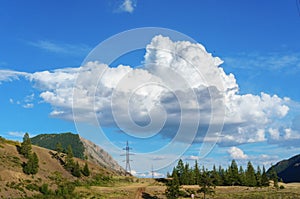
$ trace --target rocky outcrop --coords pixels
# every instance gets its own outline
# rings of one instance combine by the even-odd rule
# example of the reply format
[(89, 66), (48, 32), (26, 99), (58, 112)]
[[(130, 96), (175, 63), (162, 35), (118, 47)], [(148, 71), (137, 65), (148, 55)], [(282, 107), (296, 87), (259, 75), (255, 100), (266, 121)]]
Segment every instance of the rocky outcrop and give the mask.
[(96, 164), (98, 164), (108, 169), (110, 169), (120, 175), (125, 175), (126, 173), (125, 169), (120, 166), (112, 157), (112, 156), (100, 147), (92, 142), (88, 140), (81, 137), (80, 138), (84, 146), (85, 150), (84, 152), (85, 154), (88, 158), (88, 160)]

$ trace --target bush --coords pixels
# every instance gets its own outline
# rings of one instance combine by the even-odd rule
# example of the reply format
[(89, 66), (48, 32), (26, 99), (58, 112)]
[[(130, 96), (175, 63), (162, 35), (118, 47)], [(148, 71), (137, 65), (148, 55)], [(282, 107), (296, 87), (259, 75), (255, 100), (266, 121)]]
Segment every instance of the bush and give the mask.
[(281, 184), (279, 188), (281, 189), (283, 189), (286, 188), (282, 185)]
[(47, 195), (50, 194), (50, 191), (48, 187), (48, 186), (49, 185), (44, 183), (39, 189), (39, 190), (43, 195)]
[(26, 189), (32, 191), (39, 191), (39, 186), (35, 184), (28, 184), (27, 186), (26, 184)]
[(75, 189), (75, 187), (74, 183), (73, 183), (70, 182), (66, 183), (59, 185), (57, 190), (56, 191), (56, 195), (62, 196), (71, 195), (72, 195)]

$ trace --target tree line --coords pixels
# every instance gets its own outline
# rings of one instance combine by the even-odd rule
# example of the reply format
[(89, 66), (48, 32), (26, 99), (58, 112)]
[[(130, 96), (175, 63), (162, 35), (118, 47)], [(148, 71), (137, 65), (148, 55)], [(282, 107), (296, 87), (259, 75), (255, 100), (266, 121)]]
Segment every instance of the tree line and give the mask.
[(278, 189), (278, 178), (275, 170), (271, 171), (269, 176), (267, 174), (264, 165), (261, 170), (260, 165), (255, 169), (250, 161), (248, 162), (246, 170), (242, 166), (238, 166), (235, 160), (232, 160), (231, 164), (226, 168), (222, 168), (220, 165), (217, 169), (215, 164), (212, 169), (213, 170), (209, 170), (203, 166), (200, 170), (197, 160), (192, 168), (187, 162), (185, 165), (181, 159), (177, 162), (177, 166), (173, 168), (172, 174), (167, 173), (167, 177), (171, 179), (167, 184), (166, 195), (171, 197), (167, 198), (175, 198), (179, 195), (175, 195), (179, 193), (179, 185), (199, 185), (200, 187), (199, 192), (206, 194), (212, 193), (215, 186), (239, 186), (260, 187), (269, 186), (269, 181), (272, 180), (274, 181), (274, 186)]

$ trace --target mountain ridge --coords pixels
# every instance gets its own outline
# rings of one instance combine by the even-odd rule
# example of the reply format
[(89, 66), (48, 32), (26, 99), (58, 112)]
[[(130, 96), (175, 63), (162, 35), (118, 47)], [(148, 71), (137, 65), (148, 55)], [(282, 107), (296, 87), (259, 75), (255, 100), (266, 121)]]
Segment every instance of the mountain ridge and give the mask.
[(282, 181), (286, 183), (295, 182), (300, 182), (300, 154), (299, 154), (287, 159), (283, 160), (276, 163), (276, 164), (269, 168), (269, 169), (267, 172), (269, 175), (271, 172), (273, 168), (277, 174), (277, 175)]

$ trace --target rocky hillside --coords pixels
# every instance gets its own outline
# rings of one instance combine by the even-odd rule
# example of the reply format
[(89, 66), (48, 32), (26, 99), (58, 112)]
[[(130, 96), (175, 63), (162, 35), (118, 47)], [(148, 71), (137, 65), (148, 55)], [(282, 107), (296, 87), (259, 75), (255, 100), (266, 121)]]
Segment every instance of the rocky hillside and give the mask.
[(80, 138), (80, 139), (83, 144), (85, 150), (84, 151), (85, 156), (87, 157), (89, 161), (93, 162), (102, 166), (105, 168), (111, 169), (116, 172), (120, 175), (124, 175), (127, 173), (126, 172), (112, 157), (112, 156), (105, 151), (100, 147), (92, 142), (81, 137)]
[(68, 132), (69, 133), (53, 134), (41, 134), (32, 138), (31, 139), (32, 144), (56, 151), (56, 146), (58, 142), (61, 143), (63, 150), (67, 149), (68, 145), (71, 145), (73, 150), (74, 156), (83, 159), (87, 157), (89, 161), (99, 165), (114, 172), (119, 175), (125, 175), (125, 170), (105, 151), (100, 147), (92, 142), (81, 137), (77, 134), (73, 134)]
[(283, 182), (287, 183), (292, 182), (300, 182), (300, 154), (289, 159), (280, 161), (269, 169), (267, 173), (270, 173), (271, 169), (274, 169), (276, 172), (279, 178), (283, 180)]

